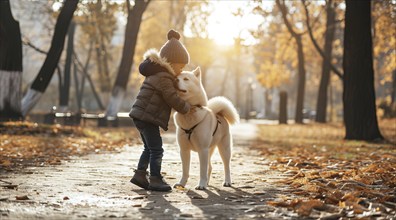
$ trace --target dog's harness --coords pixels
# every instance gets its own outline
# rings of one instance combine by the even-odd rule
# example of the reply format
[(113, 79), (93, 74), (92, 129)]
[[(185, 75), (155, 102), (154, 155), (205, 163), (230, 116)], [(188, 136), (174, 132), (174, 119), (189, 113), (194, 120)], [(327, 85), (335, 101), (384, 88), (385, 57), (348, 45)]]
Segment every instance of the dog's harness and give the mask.
[[(188, 136), (188, 140), (190, 140), (193, 130), (202, 122), (200, 122), (198, 123), (191, 128), (189, 129), (185, 129), (181, 128)], [(217, 115), (216, 116), (217, 121), (215, 129), (212, 135), (213, 136), (214, 136), (218, 128), (218, 125), (222, 123), (221, 122)]]

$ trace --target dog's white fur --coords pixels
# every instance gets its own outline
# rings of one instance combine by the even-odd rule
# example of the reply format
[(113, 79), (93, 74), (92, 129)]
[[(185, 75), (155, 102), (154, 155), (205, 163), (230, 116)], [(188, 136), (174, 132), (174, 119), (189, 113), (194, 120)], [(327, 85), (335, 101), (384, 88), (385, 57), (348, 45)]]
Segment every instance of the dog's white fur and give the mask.
[[(231, 187), (231, 179), (230, 166), (232, 146), (232, 137), (230, 131), (229, 125), (239, 121), (239, 116), (235, 108), (231, 102), (224, 97), (215, 97), (209, 100), (203, 87), (201, 81), (201, 71), (199, 67), (191, 72), (184, 71), (177, 77), (177, 81), (180, 97), (194, 106), (187, 114), (176, 113), (174, 117), (177, 128), (176, 132), (182, 163), (182, 177), (179, 182), (174, 185), (174, 187), (180, 186), (185, 187), (189, 177), (190, 159), (190, 154), (192, 150), (198, 152), (200, 165), (200, 179), (196, 189), (202, 190), (207, 188), (212, 170), (210, 159), (216, 147), (217, 146), (224, 165), (225, 177), (224, 186)], [(190, 137), (183, 129), (190, 129), (197, 124)], [(219, 119), (220, 123), (217, 125)]]

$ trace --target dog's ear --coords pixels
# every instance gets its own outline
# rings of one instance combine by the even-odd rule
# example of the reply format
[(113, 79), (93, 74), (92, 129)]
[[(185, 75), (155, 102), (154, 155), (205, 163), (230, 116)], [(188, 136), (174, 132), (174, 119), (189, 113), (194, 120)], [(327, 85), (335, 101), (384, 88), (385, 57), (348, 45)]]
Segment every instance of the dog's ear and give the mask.
[(194, 70), (192, 71), (193, 73), (197, 78), (201, 80), (201, 70), (199, 66)]

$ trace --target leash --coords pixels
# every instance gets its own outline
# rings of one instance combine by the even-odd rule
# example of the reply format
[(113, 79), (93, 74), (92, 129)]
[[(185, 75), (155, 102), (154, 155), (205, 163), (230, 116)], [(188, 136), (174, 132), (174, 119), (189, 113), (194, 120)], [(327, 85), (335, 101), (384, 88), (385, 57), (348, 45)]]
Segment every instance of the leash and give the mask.
[[(201, 122), (198, 123), (191, 128), (189, 129), (185, 129), (181, 128), (188, 136), (188, 140), (190, 141), (191, 136), (194, 130)], [(221, 124), (221, 122), (216, 114), (217, 124), (216, 122), (216, 127), (212, 135), (213, 136), (214, 136), (218, 128), (219, 124)]]

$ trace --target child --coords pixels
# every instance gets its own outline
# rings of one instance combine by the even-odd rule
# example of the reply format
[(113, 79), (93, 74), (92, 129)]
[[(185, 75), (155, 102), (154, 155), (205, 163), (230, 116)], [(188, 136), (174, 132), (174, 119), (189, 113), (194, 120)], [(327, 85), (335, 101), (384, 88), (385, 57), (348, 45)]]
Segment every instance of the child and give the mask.
[[(183, 114), (187, 113), (190, 109), (190, 104), (181, 99), (177, 94), (177, 90), (175, 87), (175, 82), (176, 76), (180, 74), (185, 65), (189, 63), (189, 54), (186, 49), (180, 41), (180, 34), (174, 30), (170, 30), (167, 35), (168, 40), (162, 47), (159, 53), (154, 49), (148, 50), (144, 56), (144, 61), (140, 64), (139, 69), (140, 73), (146, 77), (141, 87), (138, 95), (129, 115), (133, 120), (136, 127), (140, 133), (144, 146), (137, 168), (133, 177), (130, 182), (142, 188), (157, 191), (170, 191), (171, 187), (164, 181), (161, 175), (161, 166), (163, 154), (162, 139), (160, 135), (159, 127), (163, 128), (166, 132), (168, 128), (168, 123), (172, 108)], [(147, 177), (147, 169), (150, 164), (150, 176), (148, 181)]]

